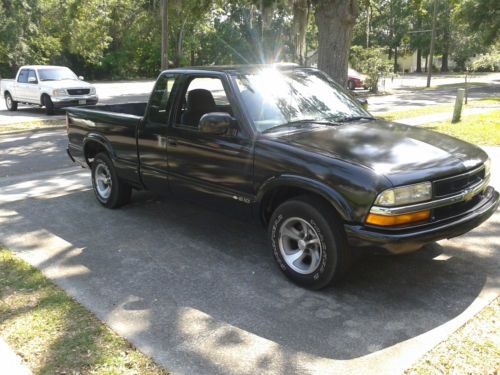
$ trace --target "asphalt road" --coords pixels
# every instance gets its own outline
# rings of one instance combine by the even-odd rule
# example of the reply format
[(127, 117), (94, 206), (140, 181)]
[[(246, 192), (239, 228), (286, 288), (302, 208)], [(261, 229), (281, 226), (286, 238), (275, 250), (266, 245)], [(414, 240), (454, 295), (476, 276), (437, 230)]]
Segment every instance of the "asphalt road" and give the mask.
[[(402, 111), (423, 108), (438, 104), (454, 104), (457, 93), (456, 87), (427, 90), (420, 90), (414, 91), (407, 88), (396, 90), (394, 94), (379, 96), (373, 96), (368, 98), (369, 106), (369, 111), (375, 115), (386, 112), (397, 111)], [(488, 86), (472, 87), (468, 89), (468, 96), (469, 100), (485, 99), (490, 98), (496, 98), (500, 97), (500, 81), (496, 82), (491, 82)], [(431, 110), (428, 114), (432, 114)]]
[[(64, 131), (0, 136), (0, 242), (37, 267), (112, 328), (173, 373), (184, 374), (208, 374), (399, 373), (497, 296), (500, 288), (500, 211), (483, 225), (464, 236), (434, 244), (417, 253), (395, 257), (364, 255), (357, 262), (343, 284), (320, 292), (312, 292), (298, 288), (283, 277), (275, 264), (263, 229), (181, 201), (159, 198), (147, 193), (134, 193), (132, 203), (118, 210), (105, 210), (96, 201), (90, 188), (89, 172), (69, 164), (65, 153)], [(494, 183), (499, 189), (500, 165), (496, 162)], [(500, 152), (497, 148), (488, 150), (499, 161)]]
[[(128, 102), (147, 101), (155, 81), (125, 81), (121, 82), (97, 83), (95, 84), (100, 104), (112, 104)], [(12, 112), (7, 111), (5, 105), (3, 98), (0, 99), (0, 126), (7, 123), (22, 122), (45, 120), (63, 119), (64, 111), (57, 111), (55, 116), (47, 116), (42, 108), (30, 106), (19, 106), (18, 111)]]

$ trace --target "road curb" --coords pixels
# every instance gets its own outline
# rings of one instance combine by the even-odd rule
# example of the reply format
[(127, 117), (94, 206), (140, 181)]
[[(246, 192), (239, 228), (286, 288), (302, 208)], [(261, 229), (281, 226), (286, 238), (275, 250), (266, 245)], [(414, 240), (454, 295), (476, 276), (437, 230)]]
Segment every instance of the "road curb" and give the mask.
[(65, 129), (65, 125), (61, 125), (59, 126), (53, 126), (46, 128), (39, 128), (23, 130), (8, 132), (1, 132), (0, 130), (0, 136), (9, 135), (16, 135), (24, 133), (34, 133), (44, 131), (58, 130)]

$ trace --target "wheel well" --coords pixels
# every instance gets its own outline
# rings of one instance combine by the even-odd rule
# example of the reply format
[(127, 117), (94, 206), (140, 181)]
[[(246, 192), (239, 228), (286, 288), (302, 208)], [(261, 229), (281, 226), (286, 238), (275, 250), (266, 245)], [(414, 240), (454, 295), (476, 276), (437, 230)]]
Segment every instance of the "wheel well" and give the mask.
[(92, 161), (98, 153), (104, 152), (104, 153), (108, 154), (107, 150), (101, 143), (94, 141), (90, 141), (85, 144), (84, 149), (84, 154), (88, 165), (91, 166)]
[(3, 94), (4, 98), (7, 94), (11, 95), (9, 91), (7, 90), (5, 90)]
[(266, 226), (274, 211), (279, 205), (292, 198), (303, 195), (310, 195), (315, 196), (322, 200), (327, 205), (331, 206), (338, 215), (338, 213), (329, 201), (319, 194), (313, 191), (306, 189), (297, 187), (289, 186), (276, 187), (278, 188), (273, 189), (265, 194), (261, 201), (260, 210), (261, 219)]

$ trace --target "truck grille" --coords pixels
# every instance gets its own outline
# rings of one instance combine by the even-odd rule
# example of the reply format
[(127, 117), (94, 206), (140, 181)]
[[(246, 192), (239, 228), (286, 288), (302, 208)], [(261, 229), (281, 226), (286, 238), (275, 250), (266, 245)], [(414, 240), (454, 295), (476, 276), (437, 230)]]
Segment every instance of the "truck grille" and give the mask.
[(89, 94), (90, 90), (91, 89), (67, 89), (68, 94), (71, 95), (85, 95)]
[(434, 197), (438, 198), (458, 193), (468, 188), (469, 187), (478, 183), (484, 179), (484, 168), (480, 167), (468, 172), (459, 175), (446, 178), (439, 180), (433, 182), (433, 187)]
[(469, 201), (461, 202), (446, 206), (441, 207), (434, 209), (434, 215), (433, 213), (434, 220), (440, 220), (452, 217), (464, 213), (472, 208), (479, 203), (482, 198), (481, 194), (477, 195)]

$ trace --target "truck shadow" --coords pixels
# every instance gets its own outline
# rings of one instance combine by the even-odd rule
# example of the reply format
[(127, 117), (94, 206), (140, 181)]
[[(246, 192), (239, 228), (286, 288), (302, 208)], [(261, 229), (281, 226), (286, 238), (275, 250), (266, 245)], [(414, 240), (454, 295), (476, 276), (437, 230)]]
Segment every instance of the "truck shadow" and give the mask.
[[(498, 261), (492, 253), (477, 254), (461, 247), (458, 251), (434, 243), (419, 252), (403, 256), (384, 256), (362, 255), (344, 282), (320, 292), (304, 290), (289, 282), (275, 265), (263, 229), (256, 225), (232, 219), (189, 203), (159, 198), (146, 193), (135, 193), (131, 204), (119, 210), (106, 210), (96, 203), (90, 190), (52, 199), (29, 200), (3, 205), (5, 209), (15, 210), (22, 218), (6, 229), (11, 234), (42, 231), (63, 239), (72, 245), (39, 264), (39, 268), (84, 266), (89, 272), (79, 275), (62, 276), (57, 282), (66, 288), (70, 286), (78, 299), (81, 290), (84, 304), (100, 318), (109, 322), (118, 313), (144, 328), (126, 334), (133, 343), (151, 346), (156, 359), (168, 363), (174, 358), (192, 363), (202, 360), (207, 361), (207, 368), (220, 373), (231, 372), (211, 362), (213, 354), (243, 356), (270, 341), (281, 348), (269, 357), (269, 351), (254, 360), (263, 371), (279, 356), (294, 363), (295, 353), (339, 360), (358, 358), (420, 335), (449, 321), (464, 311), (481, 292), (489, 275), (498, 276)], [(22, 244), (24, 251), (40, 249), (41, 239), (31, 243)], [(500, 228), (496, 222), (490, 233), (497, 233)], [(75, 248), (84, 250), (71, 254)], [(148, 312), (136, 316), (137, 311)]]

